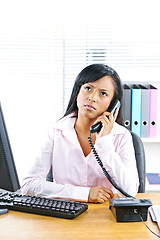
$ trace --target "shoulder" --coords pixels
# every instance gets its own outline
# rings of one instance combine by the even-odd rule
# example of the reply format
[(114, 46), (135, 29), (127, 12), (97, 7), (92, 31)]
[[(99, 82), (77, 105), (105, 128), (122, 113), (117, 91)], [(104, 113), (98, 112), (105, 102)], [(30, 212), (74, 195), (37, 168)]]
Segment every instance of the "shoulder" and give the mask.
[(119, 124), (115, 122), (114, 126), (112, 130), (112, 133), (115, 135), (120, 134), (118, 135), (122, 135), (129, 134), (130, 136), (130, 131), (126, 128), (124, 126), (120, 125)]
[(115, 122), (115, 123), (112, 130), (110, 134), (104, 136), (99, 138), (96, 140), (96, 144), (97, 148), (105, 150), (105, 152), (108, 151), (112, 150), (117, 152), (121, 150), (122, 149), (128, 149), (130, 152), (130, 150), (132, 146), (132, 137), (130, 131), (121, 125)]
[(77, 116), (73, 113), (68, 115), (64, 117), (63, 117), (53, 124), (53, 128), (57, 129), (58, 130), (62, 130), (62, 131), (69, 127), (70, 129), (70, 127), (73, 128), (75, 123), (76, 117)]
[(48, 129), (47, 134), (48, 137), (51, 142), (53, 142), (57, 136), (59, 136), (64, 135), (68, 137), (69, 136), (73, 134), (74, 127), (75, 123), (76, 117), (74, 114), (70, 114), (65, 117), (63, 117), (57, 121), (51, 124)]
[(118, 140), (119, 139), (125, 139), (125, 141), (133, 139), (132, 138), (132, 137), (131, 133), (128, 129), (123, 126), (118, 124), (118, 123), (115, 122), (114, 126), (111, 133), (114, 138)]

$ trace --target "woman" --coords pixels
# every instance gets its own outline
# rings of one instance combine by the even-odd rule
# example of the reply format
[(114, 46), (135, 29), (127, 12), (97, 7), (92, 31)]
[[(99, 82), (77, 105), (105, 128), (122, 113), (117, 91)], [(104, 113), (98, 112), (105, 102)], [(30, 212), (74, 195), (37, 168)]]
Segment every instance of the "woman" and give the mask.
[[(139, 183), (135, 157), (131, 134), (127, 129), (120, 125), (122, 121), (121, 108), (116, 110), (114, 115), (107, 110), (112, 102), (118, 99), (121, 103), (122, 93), (121, 81), (117, 73), (112, 68), (102, 64), (93, 64), (83, 69), (76, 78), (69, 103), (64, 117), (54, 124), (52, 128), (49, 132), (45, 143), (35, 161), (33, 166), (28, 175), (23, 181), (22, 192), (25, 194), (55, 198), (62, 198), (90, 202), (97, 202), (102, 203), (113, 197), (117, 191), (108, 180), (105, 176), (94, 155), (91, 150), (88, 140), (90, 133), (90, 127), (97, 122), (102, 122), (102, 129), (97, 133), (92, 133), (92, 141), (97, 152), (102, 161), (104, 166), (114, 181), (130, 195), (136, 195)], [(46, 177), (52, 164), (54, 182), (50, 182), (46, 181)]]

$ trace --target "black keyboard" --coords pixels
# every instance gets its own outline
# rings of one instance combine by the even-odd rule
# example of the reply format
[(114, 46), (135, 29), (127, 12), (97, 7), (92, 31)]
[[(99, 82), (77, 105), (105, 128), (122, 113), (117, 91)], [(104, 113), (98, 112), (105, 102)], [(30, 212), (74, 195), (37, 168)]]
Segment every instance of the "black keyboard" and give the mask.
[(73, 201), (54, 199), (39, 197), (22, 195), (14, 193), (3, 191), (5, 192), (0, 192), (0, 208), (2, 209), (6, 208), (9, 210), (13, 210), (17, 211), (30, 213), (44, 215), (53, 217), (57, 217), (69, 219), (74, 219), (88, 209), (88, 205), (84, 203)]

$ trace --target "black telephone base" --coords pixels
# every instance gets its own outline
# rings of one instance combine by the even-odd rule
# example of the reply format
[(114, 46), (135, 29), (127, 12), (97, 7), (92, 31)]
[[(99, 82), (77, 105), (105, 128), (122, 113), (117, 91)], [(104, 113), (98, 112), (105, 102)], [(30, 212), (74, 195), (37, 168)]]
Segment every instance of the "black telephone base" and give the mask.
[(143, 221), (147, 221), (148, 209), (151, 205), (152, 207), (152, 202), (148, 199), (139, 199), (127, 197), (123, 198), (116, 198), (109, 200), (109, 208), (112, 212), (117, 222), (137, 222), (142, 221), (140, 217), (140, 216), (142, 217)]

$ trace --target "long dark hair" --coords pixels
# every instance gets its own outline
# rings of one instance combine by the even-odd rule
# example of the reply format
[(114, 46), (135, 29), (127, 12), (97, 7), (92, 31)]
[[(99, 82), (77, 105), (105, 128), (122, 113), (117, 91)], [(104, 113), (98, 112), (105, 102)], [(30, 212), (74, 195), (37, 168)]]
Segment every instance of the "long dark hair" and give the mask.
[[(111, 76), (113, 80), (114, 86), (114, 95), (112, 99), (111, 104), (113, 103), (115, 99), (117, 99), (121, 102), (122, 102), (122, 98), (123, 92), (122, 84), (119, 76), (116, 71), (112, 68), (106, 65), (102, 64), (93, 64), (84, 68), (78, 75), (75, 80), (68, 106), (64, 115), (65, 116), (66, 116), (71, 113), (75, 112), (78, 110), (77, 103), (76, 99), (82, 85), (89, 82), (94, 82), (101, 78), (105, 76)], [(116, 122), (122, 125), (123, 123), (123, 119), (122, 112), (121, 108), (120, 108), (118, 116), (116, 120)]]

